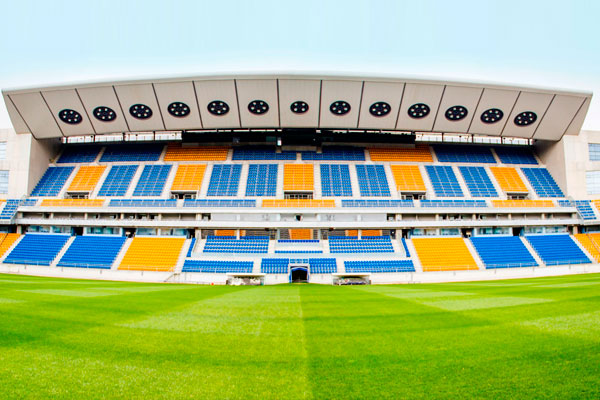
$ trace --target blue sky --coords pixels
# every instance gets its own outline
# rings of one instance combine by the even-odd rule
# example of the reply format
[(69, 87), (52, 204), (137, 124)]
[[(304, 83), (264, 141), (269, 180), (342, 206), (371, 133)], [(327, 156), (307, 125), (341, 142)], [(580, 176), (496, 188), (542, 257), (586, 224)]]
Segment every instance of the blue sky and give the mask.
[[(98, 1), (21, 0), (3, 3), (1, 18), (3, 33), (0, 43), (0, 87), (5, 88), (115, 79), (232, 72), (285, 71), (406, 75), (553, 87), (600, 92), (600, 1), (588, 1), (495, 1), (489, 0), (467, 1), (356, 1), (352, 0), (250, 1), (157, 1), (102, 0)], [(600, 130), (600, 99), (595, 98), (583, 128)], [(11, 126), (4, 104), (0, 101), (0, 127)]]

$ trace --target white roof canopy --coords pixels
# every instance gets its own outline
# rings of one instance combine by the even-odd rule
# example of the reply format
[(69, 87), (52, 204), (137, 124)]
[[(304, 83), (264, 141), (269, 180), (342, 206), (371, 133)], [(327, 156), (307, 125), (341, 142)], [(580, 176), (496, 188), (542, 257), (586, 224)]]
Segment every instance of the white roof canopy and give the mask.
[(459, 82), (375, 77), (284, 75), (235, 75), (79, 84), (53, 87), (7, 90), (2, 92), (16, 133), (31, 133), (37, 139), (125, 132), (222, 129), (298, 128), (436, 132), (460, 133), (527, 138), (556, 141), (566, 134), (575, 135), (579, 133), (591, 101), (592, 93)]

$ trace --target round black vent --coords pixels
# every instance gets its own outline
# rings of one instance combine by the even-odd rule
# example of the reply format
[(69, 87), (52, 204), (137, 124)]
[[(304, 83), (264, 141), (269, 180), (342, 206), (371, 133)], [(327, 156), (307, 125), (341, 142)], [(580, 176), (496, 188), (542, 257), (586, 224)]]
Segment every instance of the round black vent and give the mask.
[(464, 119), (468, 114), (468, 110), (463, 106), (459, 105), (455, 105), (448, 108), (445, 113), (445, 117), (449, 120), (452, 121), (456, 121)]
[(344, 115), (348, 113), (351, 109), (351, 108), (350, 104), (344, 101), (339, 100), (334, 102), (330, 105), (330, 110), (332, 114), (339, 115)]
[(308, 111), (309, 107), (307, 103), (303, 101), (295, 101), (295, 102), (291, 104), (290, 109), (293, 113), (300, 114), (305, 113)]
[(99, 120), (104, 122), (108, 122), (112, 121), (116, 119), (117, 115), (114, 110), (109, 107), (103, 106), (99, 106), (94, 109), (93, 112), (94, 117)]
[(369, 109), (371, 115), (375, 116), (376, 117), (381, 117), (386, 115), (391, 111), (391, 107), (388, 103), (384, 102), (376, 102), (371, 105)]
[(418, 119), (426, 117), (430, 112), (430, 107), (427, 105), (423, 103), (419, 103), (412, 105), (408, 110), (408, 115), (412, 118)]
[(526, 126), (534, 123), (537, 119), (537, 114), (531, 111), (527, 111), (519, 113), (516, 117), (515, 116), (514, 122), (516, 125), (521, 126)]
[(220, 116), (224, 115), (228, 113), (230, 109), (228, 105), (228, 104), (223, 101), (219, 100), (215, 100), (215, 101), (210, 102), (207, 107), (208, 111), (212, 114), (215, 115)]
[(168, 105), (168, 113), (175, 117), (184, 117), (190, 114), (190, 107), (186, 104), (182, 102), (174, 102)]
[(65, 123), (74, 125), (82, 122), (82, 117), (80, 113), (74, 110), (70, 109), (63, 109), (58, 113), (59, 119)]
[(248, 104), (248, 108), (249, 112), (253, 113), (258, 115), (267, 113), (269, 109), (269, 106), (265, 101), (261, 100), (253, 100)]
[(483, 112), (481, 116), (481, 121), (484, 123), (488, 124), (492, 124), (499, 121), (503, 118), (503, 111), (494, 107)]
[(140, 119), (147, 119), (151, 117), (153, 113), (151, 109), (147, 105), (141, 104), (135, 104), (130, 107), (129, 111), (131, 115), (135, 118)]

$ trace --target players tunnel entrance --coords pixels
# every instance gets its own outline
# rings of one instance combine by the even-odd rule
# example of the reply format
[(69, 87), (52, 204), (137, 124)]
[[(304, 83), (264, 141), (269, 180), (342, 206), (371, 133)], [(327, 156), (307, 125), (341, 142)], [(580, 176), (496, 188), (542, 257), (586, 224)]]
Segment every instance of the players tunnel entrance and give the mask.
[(296, 283), (307, 282), (308, 282), (308, 269), (304, 267), (293, 267), (295, 268), (291, 268), (290, 275), (290, 282)]

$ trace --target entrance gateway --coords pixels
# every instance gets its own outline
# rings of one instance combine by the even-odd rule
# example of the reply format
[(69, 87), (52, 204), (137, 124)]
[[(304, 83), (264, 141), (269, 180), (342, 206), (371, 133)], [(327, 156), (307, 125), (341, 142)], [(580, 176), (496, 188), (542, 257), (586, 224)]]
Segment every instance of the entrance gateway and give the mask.
[(290, 259), (289, 269), (290, 267), (289, 279), (290, 283), (307, 283), (309, 280), (309, 259)]

